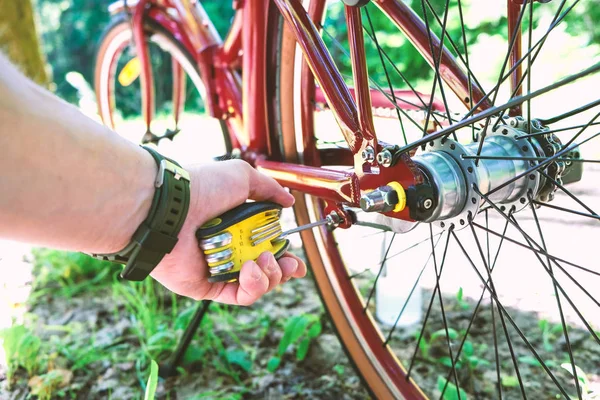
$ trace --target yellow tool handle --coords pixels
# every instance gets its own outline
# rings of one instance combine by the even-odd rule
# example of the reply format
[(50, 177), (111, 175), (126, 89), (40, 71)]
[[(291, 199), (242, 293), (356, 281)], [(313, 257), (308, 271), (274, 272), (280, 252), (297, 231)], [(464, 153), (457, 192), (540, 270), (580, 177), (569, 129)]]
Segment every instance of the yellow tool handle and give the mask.
[(210, 274), (209, 282), (235, 281), (239, 276), (239, 272), (244, 262), (257, 259), (259, 255), (266, 251), (272, 252), (277, 260), (287, 251), (290, 241), (280, 238), (282, 232), (280, 222), (281, 206), (271, 202), (249, 202), (240, 205), (207, 222), (197, 230), (196, 235), (208, 265)]

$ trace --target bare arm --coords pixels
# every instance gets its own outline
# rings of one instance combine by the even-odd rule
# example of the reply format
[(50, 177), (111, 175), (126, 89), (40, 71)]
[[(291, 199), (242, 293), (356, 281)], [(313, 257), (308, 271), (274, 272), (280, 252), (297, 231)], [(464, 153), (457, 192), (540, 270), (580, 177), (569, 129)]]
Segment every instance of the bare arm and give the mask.
[(0, 191), (0, 236), (52, 247), (88, 252), (107, 253), (121, 250), (129, 241), (134, 231), (148, 214), (154, 190), (153, 183), (157, 170), (154, 160), (146, 151), (122, 139), (115, 133), (83, 115), (77, 108), (62, 101), (23, 76), (0, 53)]
[[(94, 253), (109, 253), (121, 250), (128, 244), (134, 232), (148, 214), (153, 196), (157, 166), (149, 153), (85, 116), (81, 112), (25, 78), (0, 53), (0, 237), (52, 247)], [(261, 174), (242, 161), (234, 160), (218, 163), (186, 166), (191, 178), (190, 208), (176, 246), (153, 271), (152, 276), (174, 292), (198, 299), (208, 299), (237, 304), (250, 304), (277, 285), (291, 278), (304, 276), (307, 266), (291, 254), (276, 261), (270, 253), (261, 255), (258, 260), (245, 263), (240, 273), (239, 283), (209, 283), (207, 266), (200, 252), (194, 233), (206, 221), (249, 199), (274, 201), (286, 206), (292, 205), (294, 198), (273, 180)]]

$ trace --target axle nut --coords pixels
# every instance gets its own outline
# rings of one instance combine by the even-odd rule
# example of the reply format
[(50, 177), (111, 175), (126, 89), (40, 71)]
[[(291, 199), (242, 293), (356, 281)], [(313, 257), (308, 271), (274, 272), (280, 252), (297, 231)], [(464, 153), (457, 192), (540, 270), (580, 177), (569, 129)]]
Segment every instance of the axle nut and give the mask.
[(387, 185), (380, 187), (363, 195), (360, 200), (360, 206), (363, 211), (368, 212), (386, 212), (393, 211), (398, 212), (403, 210), (406, 204), (406, 196), (404, 190), (400, 184), (396, 182), (392, 182)]

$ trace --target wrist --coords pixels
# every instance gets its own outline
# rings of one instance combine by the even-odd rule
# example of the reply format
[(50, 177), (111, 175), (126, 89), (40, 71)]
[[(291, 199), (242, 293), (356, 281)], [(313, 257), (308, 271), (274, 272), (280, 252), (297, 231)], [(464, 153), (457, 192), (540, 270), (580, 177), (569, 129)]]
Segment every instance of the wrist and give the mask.
[(158, 172), (158, 168), (154, 159), (149, 153), (140, 147), (136, 147), (136, 151), (138, 159), (135, 170), (126, 172), (132, 178), (128, 180), (127, 186), (123, 195), (125, 204), (121, 203), (122, 207), (115, 219), (115, 223), (110, 230), (107, 230), (106, 247), (102, 249), (101, 253), (111, 253), (120, 251), (126, 247), (131, 241), (133, 235), (137, 229), (147, 217), (150, 211), (155, 191), (155, 180)]
[(149, 211), (144, 219), (138, 226), (127, 245), (120, 250), (112, 253), (92, 254), (95, 258), (126, 264), (121, 277), (127, 280), (140, 281), (146, 278), (160, 262), (166, 254), (170, 253), (178, 242), (178, 235), (186, 219), (190, 201), (190, 177), (187, 171), (174, 161), (163, 156), (151, 148), (144, 146), (143, 148), (150, 154), (158, 168), (153, 184), (155, 189)]

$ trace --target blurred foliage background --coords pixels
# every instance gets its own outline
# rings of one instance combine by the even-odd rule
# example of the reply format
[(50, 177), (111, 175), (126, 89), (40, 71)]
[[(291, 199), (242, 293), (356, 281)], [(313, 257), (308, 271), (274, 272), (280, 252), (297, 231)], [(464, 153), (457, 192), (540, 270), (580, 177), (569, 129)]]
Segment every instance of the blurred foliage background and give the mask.
[[(36, 12), (43, 53), (50, 67), (54, 90), (62, 98), (71, 102), (77, 102), (77, 90), (66, 81), (67, 73), (73, 71), (81, 73), (88, 83), (92, 84), (96, 48), (103, 32), (112, 19), (107, 10), (111, 1), (103, 0), (33, 0)], [(428, 79), (432, 72), (404, 36), (373, 5), (369, 5), (370, 17), (380, 45), (408, 79)], [(485, 2), (477, 2), (473, 0), (462, 0), (465, 13), (465, 31), (468, 47), (479, 41), (482, 37), (506, 36), (506, 18), (486, 10)], [(341, 1), (331, 3), (325, 24), (325, 41), (344, 75), (350, 77), (350, 60), (341, 49), (347, 49), (346, 29)], [(600, 9), (594, 1), (579, 3), (570, 13), (564, 22), (569, 35), (584, 37), (588, 43), (597, 43), (600, 38), (600, 25), (594, 22), (600, 20)], [(221, 35), (226, 34), (233, 13), (230, 1), (201, 1)], [(450, 1), (447, 31), (462, 52), (463, 47), (457, 1)], [(378, 83), (384, 83), (377, 49), (367, 37), (366, 41), (369, 48), (368, 66), (371, 74)], [(446, 0), (429, 0), (438, 15), (443, 15)], [(422, 0), (406, 0), (418, 14), (423, 15)], [(428, 10), (428, 19), (434, 31), (439, 35), (442, 29)], [(536, 7), (534, 26), (543, 16), (544, 7)], [(404, 86), (399, 76), (392, 74), (393, 85)], [(1, 10), (5, 10), (4, 3), (21, 3), (14, 0), (0, 0)], [(371, 30), (365, 17), (366, 30)]]

